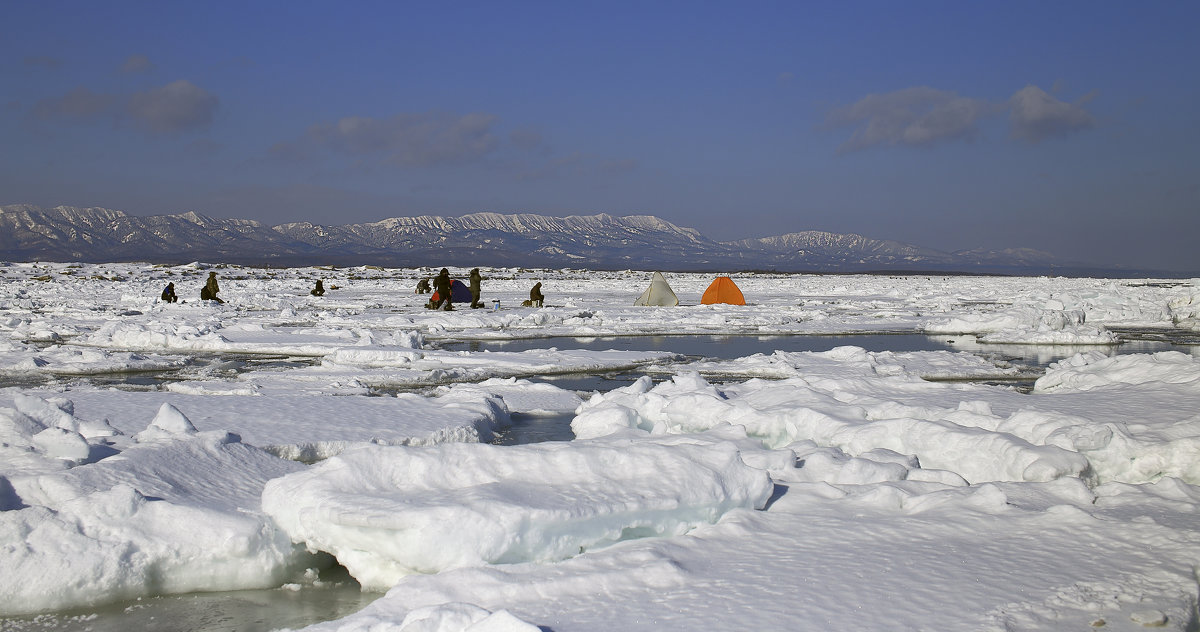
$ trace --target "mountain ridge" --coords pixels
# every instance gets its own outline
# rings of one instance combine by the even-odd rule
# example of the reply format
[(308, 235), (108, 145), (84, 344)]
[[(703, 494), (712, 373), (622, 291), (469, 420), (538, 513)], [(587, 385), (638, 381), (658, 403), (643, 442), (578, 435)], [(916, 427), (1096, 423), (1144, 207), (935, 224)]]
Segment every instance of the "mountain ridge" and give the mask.
[(951, 252), (889, 240), (820, 231), (803, 231), (774, 236), (728, 241), (714, 241), (698, 231), (651, 215), (612, 216), (606, 213), (557, 217), (527, 213), (509, 214), (482, 212), (453, 217), (421, 215), (342, 225), (291, 222), (268, 226), (255, 220), (214, 218), (194, 211), (171, 215), (134, 216), (111, 208), (62, 206), (46, 209), (26, 204), (0, 206), (0, 259), (12, 260), (184, 262), (211, 259), (232, 263), (284, 265), (382, 265), (412, 267), (430, 265), (473, 265), (541, 267), (640, 268), (686, 271), (773, 270), (783, 272), (875, 272), (906, 271), (1011, 274), (1132, 272), (1060, 260), (1049, 253), (1023, 248), (962, 250)]

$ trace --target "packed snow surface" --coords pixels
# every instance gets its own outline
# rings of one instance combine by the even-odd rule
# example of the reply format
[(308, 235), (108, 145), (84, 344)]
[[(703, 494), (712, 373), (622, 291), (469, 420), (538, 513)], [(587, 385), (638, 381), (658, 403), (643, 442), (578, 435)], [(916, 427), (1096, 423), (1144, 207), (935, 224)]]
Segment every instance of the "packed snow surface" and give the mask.
[[(665, 274), (679, 306), (633, 306), (650, 272), (484, 269), (483, 309), (427, 310), (413, 286), (436, 270), (218, 267), (0, 263), (0, 616), (0, 625), (54, 627), (54, 613), (162, 594), (303, 587), (336, 560), (367, 590), (387, 593), (356, 614), (310, 626), (309, 631), (564, 631), (737, 629), (932, 630), (1196, 629), (1200, 558), (1200, 361), (1193, 349), (1116, 355), (1123, 330), (1162, 330), (1179, 336), (1196, 329), (1200, 293), (1194, 281), (920, 276), (734, 275), (748, 306), (698, 304), (713, 275)], [(524, 351), (446, 350), (442, 343), (569, 337), (903, 333), (934, 336), (954, 351), (873, 351), (837, 344), (824, 351), (734, 354), (725, 360), (658, 351), (583, 350), (556, 343)], [(576, 440), (516, 446), (488, 445), (515, 415), (567, 415)], [(615, 373), (642, 375), (604, 393), (567, 390), (540, 378)], [(1015, 365), (1000, 350), (1020, 347), (1058, 358), (1045, 369)], [(197, 299), (209, 271), (219, 272), (223, 306)], [(519, 306), (540, 280), (546, 308)], [(174, 281), (181, 303), (157, 300), (165, 283)], [(1029, 390), (1004, 385), (1017, 378), (1033, 382)], [(307, 293), (322, 278), (326, 296)]]

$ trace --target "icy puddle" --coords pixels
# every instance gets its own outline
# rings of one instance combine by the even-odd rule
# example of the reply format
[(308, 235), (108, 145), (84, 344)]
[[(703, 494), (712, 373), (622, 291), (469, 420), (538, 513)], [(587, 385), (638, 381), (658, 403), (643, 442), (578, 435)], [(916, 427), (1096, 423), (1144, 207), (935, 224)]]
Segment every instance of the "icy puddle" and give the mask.
[(553, 414), (533, 414), (515, 413), (511, 414), (511, 422), (509, 426), (498, 429), (492, 444), (508, 446), (529, 444), (550, 441), (569, 441), (575, 438), (570, 426), (574, 412)]
[(15, 632), (57, 631), (64, 632), (128, 632), (138, 630), (165, 632), (267, 632), (284, 628), (298, 628), (351, 615), (383, 595), (376, 592), (364, 592), (342, 567), (335, 567), (323, 573), (321, 585), (272, 589), (159, 596), (81, 610), (0, 619), (0, 630)]

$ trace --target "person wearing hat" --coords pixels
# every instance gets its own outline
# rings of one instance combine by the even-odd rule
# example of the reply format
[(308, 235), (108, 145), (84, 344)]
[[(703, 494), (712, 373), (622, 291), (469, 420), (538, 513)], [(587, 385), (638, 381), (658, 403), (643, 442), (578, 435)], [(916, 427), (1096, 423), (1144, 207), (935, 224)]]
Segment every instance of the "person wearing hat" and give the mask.
[(472, 297), (471, 308), (480, 308), (484, 305), (480, 302), (481, 288), (481, 282), (482, 278), (478, 268), (473, 268), (470, 273), (470, 280), (469, 287)]
[(443, 268), (434, 280), (433, 285), (438, 300), (433, 304), (432, 309), (442, 309), (443, 304), (446, 310), (453, 310), (451, 298), (451, 280), (447, 269)]
[(205, 286), (201, 289), (201, 300), (212, 300), (218, 303), (224, 303), (224, 301), (217, 296), (220, 290), (217, 280), (217, 273), (211, 270)]

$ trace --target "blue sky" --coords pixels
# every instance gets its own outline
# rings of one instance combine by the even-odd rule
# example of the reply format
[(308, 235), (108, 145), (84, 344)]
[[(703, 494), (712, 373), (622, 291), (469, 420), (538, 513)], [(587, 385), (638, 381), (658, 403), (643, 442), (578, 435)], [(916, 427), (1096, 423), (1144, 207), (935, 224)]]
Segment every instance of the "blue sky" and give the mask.
[(859, 234), (946, 250), (1028, 247), (1087, 262), (1200, 272), (1200, 2), (464, 2), (74, 2), (9, 0), (0, 5), (0, 168), (0, 204), (101, 206), (143, 215), (198, 211), (212, 216), (338, 224), (420, 214), (505, 213), (655, 215), (720, 240), (814, 230)]

